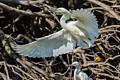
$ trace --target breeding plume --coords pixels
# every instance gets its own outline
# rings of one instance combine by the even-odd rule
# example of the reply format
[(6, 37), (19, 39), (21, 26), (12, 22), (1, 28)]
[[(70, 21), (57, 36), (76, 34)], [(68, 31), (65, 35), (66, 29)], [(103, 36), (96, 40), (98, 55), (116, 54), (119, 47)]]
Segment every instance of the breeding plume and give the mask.
[(74, 71), (74, 80), (89, 80), (89, 78), (87, 74), (81, 70), (81, 66), (80, 66), (79, 62), (74, 62), (69, 66), (75, 66), (76, 67)]
[(35, 39), (37, 40), (33, 42), (28, 44), (22, 45), (15, 44), (15, 48), (16, 52), (22, 55), (30, 57), (43, 57), (41, 58), (47, 57), (58, 56), (58, 55), (67, 53), (72, 51), (77, 46), (79, 46), (83, 48), (85, 47), (89, 47), (94, 44), (95, 37), (97, 37), (98, 33), (98, 27), (97, 20), (94, 14), (90, 11), (86, 9), (81, 9), (73, 10), (69, 11), (64, 8), (59, 8), (55, 11), (58, 13), (61, 13), (62, 15), (60, 22), (61, 26), (63, 29), (57, 32), (47, 36), (41, 38)]

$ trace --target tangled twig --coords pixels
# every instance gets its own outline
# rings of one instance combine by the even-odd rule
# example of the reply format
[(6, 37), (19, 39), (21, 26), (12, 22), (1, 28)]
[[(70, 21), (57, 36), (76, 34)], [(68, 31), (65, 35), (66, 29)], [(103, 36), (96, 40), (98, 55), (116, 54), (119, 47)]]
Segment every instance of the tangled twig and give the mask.
[[(57, 57), (45, 58), (44, 59), (40, 58), (26, 58), (15, 53), (16, 52), (12, 49), (13, 47), (14, 41), (19, 44), (24, 44), (30, 42), (32, 42), (37, 37), (41, 37), (52, 33), (57, 31), (61, 29), (56, 17), (49, 9), (51, 6), (58, 7), (63, 4), (67, 4), (64, 6), (65, 8), (70, 1), (66, 1), (62, 0), (60, 2), (59, 6), (57, 2), (57, 4), (52, 0), (51, 1), (47, 0), (42, 2), (41, 4), (36, 0), (35, 6), (31, 5), (28, 1), (26, 4), (22, 4), (21, 7), (15, 3), (13, 4), (12, 2), (8, 4), (2, 0), (2, 2), (0, 2), (0, 79), (8, 80), (12, 79), (17, 80), (26, 80), (30, 79), (37, 80), (51, 80), (58, 79), (69, 80), (73, 80), (73, 73), (74, 67), (72, 70), (68, 65), (75, 61), (79, 61), (81, 63), (81, 67), (83, 71), (87, 73), (91, 80), (102, 79), (111, 80), (119, 80), (120, 78), (120, 35), (119, 37), (120, 31), (120, 22), (119, 24), (120, 18), (120, 10), (119, 1), (117, 0), (88, 0), (83, 2), (82, 7), (86, 7), (94, 12), (97, 17), (99, 25), (99, 35), (97, 39), (95, 40), (95, 44), (91, 47), (82, 49), (78, 48), (74, 50), (74, 51)], [(74, 1), (73, 0), (74, 4), (73, 5), (69, 5), (69, 7), (73, 8), (77, 8), (74, 6), (78, 6), (78, 4)], [(28, 0), (31, 1), (32, 3), (32, 0)], [(22, 0), (17, 0), (20, 1)], [(43, 4), (45, 5), (40, 5)]]

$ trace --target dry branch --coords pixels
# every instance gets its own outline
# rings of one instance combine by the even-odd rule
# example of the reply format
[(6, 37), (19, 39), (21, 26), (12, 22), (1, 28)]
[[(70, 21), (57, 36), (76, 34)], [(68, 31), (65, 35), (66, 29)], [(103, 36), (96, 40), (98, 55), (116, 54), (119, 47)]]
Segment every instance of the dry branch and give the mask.
[[(81, 4), (83, 8), (88, 8), (94, 12), (97, 17), (99, 25), (99, 35), (95, 42), (95, 44), (90, 48), (81, 49), (79, 48), (73, 51), (75, 53), (67, 53), (67, 54), (56, 57), (47, 58), (43, 59), (39, 58), (32, 59), (34, 58), (26, 58), (17, 54), (12, 48), (13, 41), (16, 40), (17, 43), (20, 43), (25, 44), (25, 43), (33, 41), (36, 36), (41, 37), (50, 34), (59, 30), (60, 28), (59, 22), (56, 16), (52, 13), (49, 11), (50, 6), (57, 7), (61, 7), (58, 5), (59, 1), (57, 4), (52, 0), (50, 1), (46, 1), (46, 5), (42, 5), (42, 7), (37, 7), (33, 9), (33, 6), (29, 6), (29, 9), (27, 5), (33, 5), (40, 2), (35, 1), (36, 3), (32, 2), (32, 0), (15, 0), (4, 0), (0, 0), (0, 53), (0, 79), (9, 80), (7, 79), (22, 80), (30, 80), (28, 79), (37, 80), (53, 80), (58, 79), (69, 80), (73, 80), (73, 74), (74, 66), (71, 70), (67, 65), (68, 65), (75, 61), (79, 61), (81, 63), (81, 67), (83, 71), (84, 71), (89, 75), (91, 80), (97, 80), (95, 79), (102, 80), (100, 79), (111, 80), (109, 79), (119, 80), (120, 78), (120, 43), (120, 35), (119, 37), (120, 31), (120, 22), (119, 24), (120, 17), (119, 13), (120, 9), (119, 1), (117, 0), (88, 0), (83, 4)], [(13, 2), (15, 3), (24, 5), (25, 6), (19, 9), (16, 9), (16, 7), (12, 7), (5, 2), (7, 1), (11, 1), (12, 6), (14, 6)], [(67, 1), (61, 0), (60, 3), (65, 4), (64, 8), (68, 4)], [(69, 5), (69, 9), (70, 7), (71, 6), (73, 9), (76, 5), (80, 6), (79, 5), (74, 3), (75, 4), (72, 4), (75, 6)], [(100, 61), (97, 61), (96, 57), (98, 57)], [(39, 10), (33, 11), (37, 8)], [(95, 52), (96, 56), (93, 54)], [(14, 14), (18, 14), (19, 15), (14, 15)], [(22, 1), (22, 3), (19, 2)]]
[(95, 0), (88, 0), (88, 1), (98, 5), (102, 7), (102, 8), (108, 12), (115, 18), (118, 20), (120, 20), (120, 15), (119, 15), (114, 11), (113, 11), (111, 7), (99, 1)]
[(0, 7), (4, 9), (9, 12), (16, 13), (28, 16), (33, 16), (46, 17), (50, 17), (50, 16), (41, 12), (30, 12), (22, 10), (18, 10), (18, 9), (12, 7), (2, 3), (0, 3)]

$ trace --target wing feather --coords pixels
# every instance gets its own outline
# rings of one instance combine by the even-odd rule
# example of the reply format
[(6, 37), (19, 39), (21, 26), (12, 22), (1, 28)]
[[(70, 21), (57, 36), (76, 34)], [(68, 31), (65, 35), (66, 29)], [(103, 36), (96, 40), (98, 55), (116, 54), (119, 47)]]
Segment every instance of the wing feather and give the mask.
[(45, 57), (49, 57), (56, 56), (67, 53), (71, 51), (75, 48), (75, 41), (71, 34), (70, 34), (64, 29), (63, 29), (59, 31), (50, 35), (40, 38), (37, 38), (37, 41), (35, 41), (31, 43), (23, 45), (21, 45), (15, 44), (15, 48), (16, 52), (20, 54), (21, 55), (22, 55), (35, 58), (36, 57), (40, 58), (40, 57), (44, 58)]
[(75, 24), (77, 27), (85, 29), (89, 34), (89, 37), (91, 40), (93, 44), (94, 42), (95, 37), (99, 36), (98, 35), (98, 25), (96, 17), (92, 12), (86, 9), (82, 9), (82, 7), (79, 11), (79, 9), (75, 10), (72, 10), (71, 13), (72, 17), (76, 19), (77, 19), (76, 24)]

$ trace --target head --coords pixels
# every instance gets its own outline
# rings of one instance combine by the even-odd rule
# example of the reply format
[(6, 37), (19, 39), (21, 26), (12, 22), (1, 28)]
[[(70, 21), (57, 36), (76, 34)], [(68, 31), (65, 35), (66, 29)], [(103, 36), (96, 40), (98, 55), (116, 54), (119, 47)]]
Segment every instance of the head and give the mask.
[(62, 13), (64, 15), (70, 15), (70, 12), (64, 8), (57, 8), (55, 12), (60, 13)]
[(74, 62), (70, 65), (75, 66), (76, 66), (81, 64), (78, 62)]
[(67, 65), (70, 66), (80, 67), (80, 63), (76, 61), (76, 62), (71, 63), (73, 64)]

